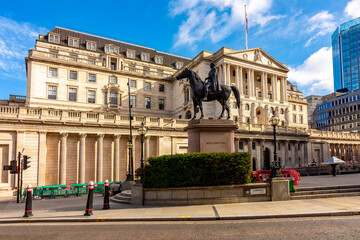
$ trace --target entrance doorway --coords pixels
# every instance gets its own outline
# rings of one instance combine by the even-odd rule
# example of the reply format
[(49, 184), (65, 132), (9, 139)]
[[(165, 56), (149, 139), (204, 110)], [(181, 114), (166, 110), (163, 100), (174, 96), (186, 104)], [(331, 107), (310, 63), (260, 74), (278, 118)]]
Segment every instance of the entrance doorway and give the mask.
[(265, 148), (265, 150), (263, 152), (264, 165), (263, 168), (265, 170), (270, 170), (270, 152), (268, 148)]

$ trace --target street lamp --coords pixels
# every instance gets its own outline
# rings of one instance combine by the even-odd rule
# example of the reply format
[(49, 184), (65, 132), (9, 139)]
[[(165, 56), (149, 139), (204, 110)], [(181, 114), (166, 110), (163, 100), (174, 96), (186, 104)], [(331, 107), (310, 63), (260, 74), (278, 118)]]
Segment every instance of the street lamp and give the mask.
[(129, 161), (128, 172), (127, 176), (126, 181), (132, 181), (134, 180), (133, 175), (133, 150), (132, 131), (132, 123), (133, 117), (131, 113), (131, 109), (132, 107), (131, 103), (130, 86), (130, 78), (128, 78), (128, 84), (127, 82), (128, 88), (129, 107), (129, 122), (130, 138), (128, 144), (127, 142), (127, 146), (129, 150)]
[(281, 177), (281, 169), (279, 161), (278, 163), (277, 154), (276, 137), (276, 127), (279, 123), (280, 122), (279, 118), (275, 115), (275, 111), (274, 111), (272, 116), (269, 121), (272, 126), (273, 126), (274, 144), (274, 159), (273, 163), (271, 167), (271, 178), (277, 177)]
[(141, 136), (141, 170), (140, 179), (142, 184), (143, 178), (144, 161), (143, 153), (143, 149), (144, 137), (145, 136), (147, 132), (147, 128), (145, 127), (143, 122), (142, 121), (140, 128), (137, 130), (139, 135)]

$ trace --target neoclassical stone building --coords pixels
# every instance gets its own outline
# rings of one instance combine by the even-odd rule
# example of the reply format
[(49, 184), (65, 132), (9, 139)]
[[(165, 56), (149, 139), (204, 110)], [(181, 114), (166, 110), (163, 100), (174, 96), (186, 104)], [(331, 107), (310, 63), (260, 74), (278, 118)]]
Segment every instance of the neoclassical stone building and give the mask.
[[(237, 51), (224, 47), (214, 53), (203, 51), (192, 59), (172, 55), (148, 48), (62, 28), (56, 27), (46, 35), (41, 35), (25, 60), (27, 75), (27, 89), (26, 102), (16, 101), (2, 101), (0, 108), (0, 155), (2, 165), (7, 165), (24, 147), (24, 154), (31, 156), (31, 167), (24, 172), (24, 184), (42, 185), (65, 184), (69, 182), (81, 182), (111, 180), (122, 180), (126, 178), (128, 160), (127, 145), (130, 135), (128, 110), (131, 103), (133, 116), (134, 169), (140, 167), (140, 138), (136, 131), (143, 121), (149, 130), (145, 139), (145, 157), (169, 154), (183, 153), (187, 151), (187, 134), (183, 130), (194, 113), (188, 81), (175, 80), (175, 76), (186, 66), (197, 72), (202, 79), (208, 76), (210, 62), (215, 62), (219, 75), (219, 81), (224, 84), (237, 86), (240, 92), (241, 102), (240, 110), (236, 108), (234, 96), (230, 99), (232, 118), (238, 125), (234, 140), (237, 151), (250, 151), (253, 156), (253, 169), (269, 168), (274, 148), (272, 141), (272, 127), (268, 124), (273, 112), (281, 119), (278, 129), (278, 155), (282, 165), (299, 165), (315, 161), (322, 162), (332, 155), (360, 158), (359, 143), (360, 135), (308, 130), (307, 102), (294, 85), (287, 81), (288, 68), (260, 48)], [(205, 118), (217, 118), (220, 114), (220, 104), (214, 102), (204, 103)], [(0, 182), (1, 187), (15, 187), (15, 180), (7, 171), (1, 171)], [(345, 153), (347, 146), (352, 146), (354, 150), (351, 154)]]

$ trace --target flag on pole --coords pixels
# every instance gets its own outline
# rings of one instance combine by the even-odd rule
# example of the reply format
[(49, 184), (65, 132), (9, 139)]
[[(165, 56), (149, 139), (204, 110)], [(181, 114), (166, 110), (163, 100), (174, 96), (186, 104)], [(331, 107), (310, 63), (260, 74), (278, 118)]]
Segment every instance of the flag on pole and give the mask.
[(246, 30), (245, 33), (245, 49), (248, 49), (247, 39), (248, 29), (248, 19), (246, 9), (246, 3), (245, 6), (245, 21), (246, 19), (245, 30)]

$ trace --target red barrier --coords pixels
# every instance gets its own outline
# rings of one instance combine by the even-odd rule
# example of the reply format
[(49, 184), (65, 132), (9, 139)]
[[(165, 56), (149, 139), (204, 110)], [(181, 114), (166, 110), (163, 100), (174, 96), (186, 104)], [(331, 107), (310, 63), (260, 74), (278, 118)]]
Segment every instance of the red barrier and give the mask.
[[(299, 185), (299, 182), (301, 179), (300, 175), (297, 171), (293, 170), (281, 170), (282, 176), (289, 180), (291, 180), (293, 181), (293, 185)], [(271, 173), (271, 170), (259, 170), (255, 172), (252, 172), (250, 177), (258, 179), (256, 181), (263, 182), (270, 177)]]

